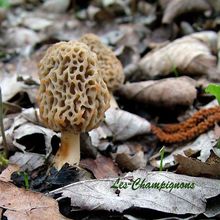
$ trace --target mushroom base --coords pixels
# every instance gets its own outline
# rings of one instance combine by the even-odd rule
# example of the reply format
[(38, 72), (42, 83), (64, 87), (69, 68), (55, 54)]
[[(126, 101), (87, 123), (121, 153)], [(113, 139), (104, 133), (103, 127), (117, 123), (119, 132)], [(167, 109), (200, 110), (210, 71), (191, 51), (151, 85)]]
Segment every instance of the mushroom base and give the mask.
[(56, 167), (59, 171), (65, 163), (67, 163), (71, 165), (78, 165), (80, 160), (80, 135), (78, 134), (74, 134), (73, 132), (61, 131), (61, 145), (54, 159), (54, 167)]

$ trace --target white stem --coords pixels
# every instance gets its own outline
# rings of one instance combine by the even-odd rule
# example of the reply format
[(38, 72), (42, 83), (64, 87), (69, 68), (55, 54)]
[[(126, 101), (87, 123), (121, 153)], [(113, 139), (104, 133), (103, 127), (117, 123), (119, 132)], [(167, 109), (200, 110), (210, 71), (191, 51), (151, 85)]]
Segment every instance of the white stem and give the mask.
[(119, 107), (112, 93), (110, 93), (110, 98), (111, 96), (110, 103), (110, 107), (112, 108), (116, 108), (114, 109), (118, 108), (119, 108)]
[(78, 165), (80, 160), (80, 134), (74, 134), (73, 132), (65, 131), (61, 131), (61, 145), (54, 159), (54, 165), (59, 171), (65, 163), (69, 163), (71, 165)]

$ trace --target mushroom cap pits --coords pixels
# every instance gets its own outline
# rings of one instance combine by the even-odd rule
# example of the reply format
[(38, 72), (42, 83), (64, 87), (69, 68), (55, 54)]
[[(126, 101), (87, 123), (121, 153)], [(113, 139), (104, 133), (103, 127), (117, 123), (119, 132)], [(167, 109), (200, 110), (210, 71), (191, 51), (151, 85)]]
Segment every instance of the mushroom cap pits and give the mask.
[(103, 120), (105, 112), (109, 107), (110, 96), (106, 85), (99, 73), (97, 64), (98, 63), (96, 54), (91, 51), (88, 46), (81, 42), (76, 42), (70, 41), (68, 42), (62, 42), (54, 44), (47, 50), (45, 55), (39, 65), (39, 75), (40, 81), (39, 98), (38, 96), (41, 119), (48, 127), (56, 131), (72, 131), (77, 134), (77, 133), (89, 131), (94, 128), (98, 127), (99, 123)]
[(107, 85), (108, 89), (112, 92), (120, 87), (121, 83), (122, 85), (124, 81), (125, 76), (124, 78), (123, 68), (121, 63), (117, 58), (111, 49), (105, 45), (100, 41), (99, 37), (94, 34), (89, 33), (84, 35), (80, 38), (80, 42), (82, 42), (89, 46), (90, 49), (97, 54), (98, 59), (98, 63), (100, 71), (101, 74), (104, 80)]

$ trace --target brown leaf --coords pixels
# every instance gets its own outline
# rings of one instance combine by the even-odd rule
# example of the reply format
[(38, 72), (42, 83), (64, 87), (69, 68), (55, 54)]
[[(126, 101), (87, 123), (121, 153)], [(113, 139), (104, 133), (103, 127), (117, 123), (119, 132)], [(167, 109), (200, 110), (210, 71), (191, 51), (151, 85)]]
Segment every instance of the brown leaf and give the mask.
[(120, 172), (119, 168), (115, 165), (111, 158), (108, 158), (100, 155), (100, 156), (97, 157), (96, 160), (90, 159), (85, 159), (80, 161), (80, 165), (84, 168), (90, 170), (94, 175), (97, 179), (105, 178), (110, 177), (117, 177)]
[(174, 156), (177, 163), (179, 163), (179, 165), (177, 169), (177, 172), (183, 174), (193, 176), (207, 176), (216, 177), (220, 177), (220, 165), (219, 161), (217, 162), (207, 163), (209, 162), (202, 162), (196, 159), (192, 158), (185, 157), (181, 155), (176, 155)]
[(165, 76), (175, 71), (181, 74), (196, 75), (211, 74), (216, 67), (216, 57), (211, 54), (212, 49), (217, 47), (217, 33), (210, 31), (204, 31), (180, 38), (159, 49), (158, 49), (146, 54), (139, 62), (139, 66), (142, 73), (137, 76), (138, 80), (148, 79), (152, 79), (157, 78), (161, 76)]
[(218, 164), (220, 164), (220, 157), (215, 154), (211, 151), (210, 157), (208, 158), (206, 162), (211, 165)]
[(196, 97), (197, 93), (195, 87), (195, 82), (191, 79), (187, 77), (179, 77), (177, 78), (171, 78), (154, 81), (145, 81), (134, 83), (129, 83), (124, 85), (120, 87), (119, 93), (128, 99), (130, 99), (144, 103), (149, 105), (161, 107), (170, 108), (178, 106), (178, 105), (187, 106), (191, 105)]
[(54, 220), (58, 220), (62, 219), (61, 215), (59, 212), (58, 204), (55, 200), (40, 193), (33, 192), (20, 188), (18, 188), (12, 184), (0, 181), (0, 208), (7, 209), (4, 213), (8, 220), (19, 219), (27, 220), (31, 219), (35, 220), (36, 219), (49, 220), (53, 219)]
[(2, 172), (0, 175), (0, 181), (9, 182), (11, 179), (11, 174), (14, 172), (18, 171), (20, 168), (18, 165), (14, 164), (9, 164)]
[(90, 137), (88, 133), (81, 133), (80, 136), (80, 142), (81, 150), (80, 148), (81, 154), (81, 156), (82, 154), (84, 158), (96, 158), (97, 152), (97, 148), (94, 146), (93, 145)]
[[(36, 220), (40, 219), (44, 220), (48, 220), (50, 219), (49, 215), (45, 217), (45, 218), (41, 215), (39, 210), (37, 211), (32, 211), (32, 213), (31, 214), (20, 212), (19, 212), (12, 210), (7, 210), (4, 214), (3, 216), (7, 217), (8, 220), (17, 220), (15, 219), (29, 220), (31, 219)], [(60, 220), (63, 219), (65, 218), (63, 218), (56, 218)], [(51, 217), (53, 217), (52, 215)]]
[(116, 155), (116, 162), (118, 165), (122, 170), (131, 171), (138, 170), (136, 169), (142, 168), (146, 166), (146, 158), (145, 160), (143, 151), (139, 151), (134, 155), (132, 156), (125, 153), (121, 153)]
[(177, 33), (177, 29), (176, 25), (170, 25), (169, 27), (164, 25), (165, 26), (161, 26), (153, 31), (152, 33), (150, 45), (149, 45), (153, 50), (156, 47), (163, 46), (168, 43), (169, 43), (169, 40), (175, 38), (175, 37)]
[(183, 0), (185, 1), (179, 0), (174, 0), (170, 1), (165, 10), (164, 15), (162, 19), (162, 23), (167, 24), (171, 23), (174, 19), (182, 14), (183, 14), (195, 11), (199, 11), (203, 12), (211, 9), (210, 5), (204, 0)]
[(125, 142), (121, 145), (119, 145), (117, 146), (117, 150), (116, 152), (111, 154), (114, 159), (122, 171), (133, 171), (141, 168), (145, 168), (146, 166), (147, 161), (143, 151), (144, 147), (144, 145), (140, 144), (140, 140), (139, 142)]

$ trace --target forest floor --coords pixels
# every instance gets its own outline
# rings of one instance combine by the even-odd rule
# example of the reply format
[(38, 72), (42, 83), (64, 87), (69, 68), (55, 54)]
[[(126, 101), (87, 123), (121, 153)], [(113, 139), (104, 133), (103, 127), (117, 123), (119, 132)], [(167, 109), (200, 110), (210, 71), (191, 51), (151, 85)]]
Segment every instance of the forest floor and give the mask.
[[(47, 220), (55, 219), (96, 220), (114, 219), (133, 220), (156, 219), (216, 219), (220, 217), (220, 128), (218, 124), (220, 120), (220, 33), (220, 2), (216, 0), (148, 0), (61, 0), (0, 0), (0, 138), (0, 219), (36, 219)], [(43, 122), (39, 110), (38, 93), (41, 82), (39, 76), (39, 63), (50, 46), (61, 41), (77, 41), (87, 33), (96, 34), (102, 43), (112, 50), (122, 66), (124, 81), (112, 92), (118, 107), (110, 107), (106, 112), (102, 123), (97, 127), (80, 135), (81, 157), (78, 167), (66, 164), (58, 171), (53, 165), (53, 160), (60, 146), (61, 133), (51, 129)], [(115, 65), (111, 71), (116, 71)]]

